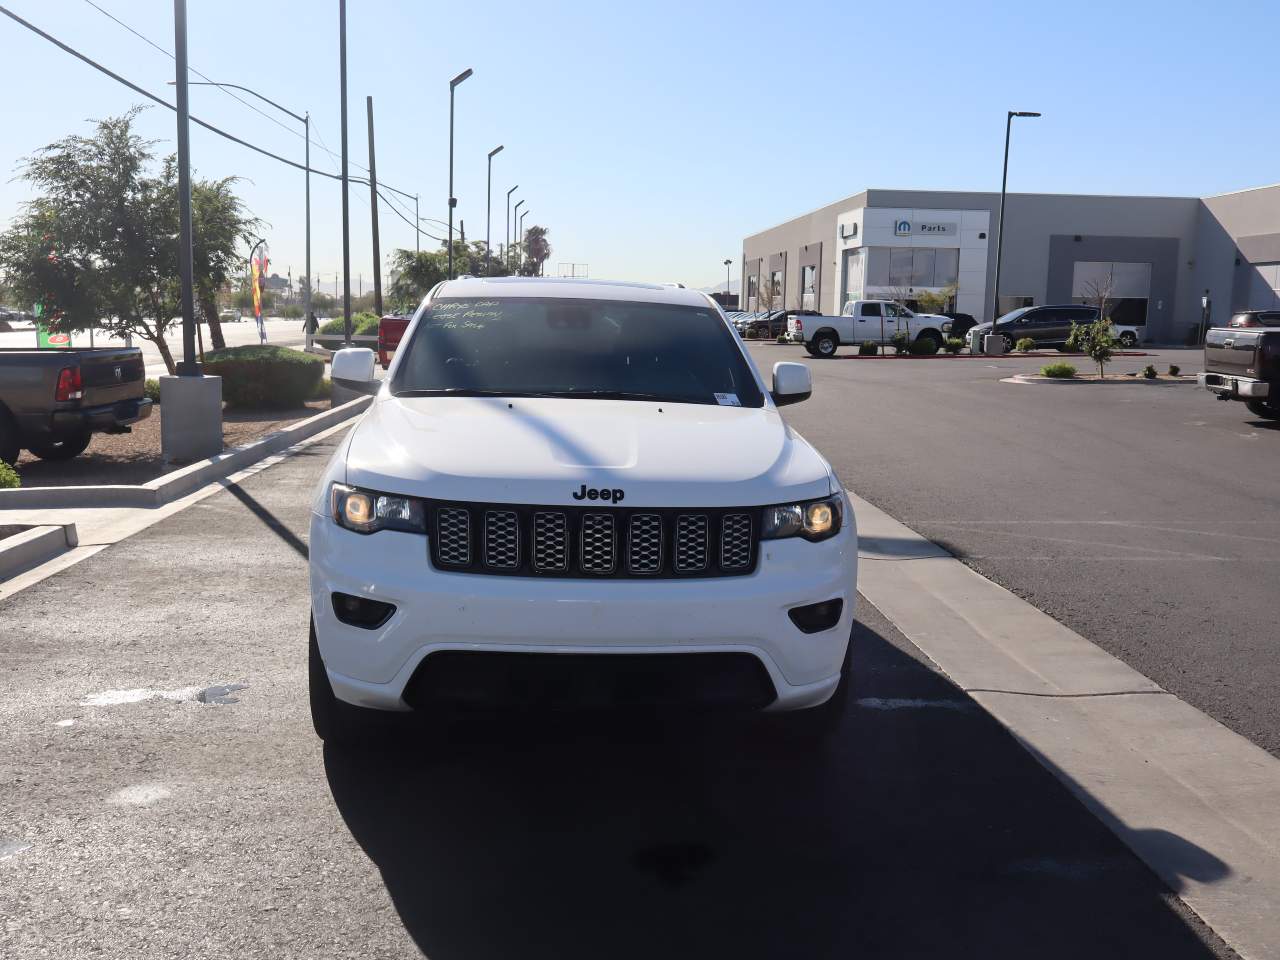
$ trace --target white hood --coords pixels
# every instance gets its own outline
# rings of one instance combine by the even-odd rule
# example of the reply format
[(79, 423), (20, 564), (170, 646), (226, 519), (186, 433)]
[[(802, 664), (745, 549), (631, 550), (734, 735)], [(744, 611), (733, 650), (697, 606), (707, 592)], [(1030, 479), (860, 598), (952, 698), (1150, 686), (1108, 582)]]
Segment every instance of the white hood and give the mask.
[(624, 490), (623, 505), (661, 507), (759, 505), (823, 497), (832, 491), (825, 461), (784, 422), (776, 409), (632, 401), (543, 398), (400, 398), (380, 396), (354, 429), (347, 455), (346, 481), (355, 486), (434, 499), (502, 503), (589, 505), (571, 496), (583, 487)]

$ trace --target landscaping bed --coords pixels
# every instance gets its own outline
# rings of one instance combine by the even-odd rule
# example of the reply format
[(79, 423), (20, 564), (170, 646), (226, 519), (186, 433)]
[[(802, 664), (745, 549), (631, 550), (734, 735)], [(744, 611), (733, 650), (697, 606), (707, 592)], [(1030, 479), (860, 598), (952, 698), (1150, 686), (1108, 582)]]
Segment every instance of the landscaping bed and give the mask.
[[(76, 458), (61, 462), (46, 462), (23, 450), (16, 465), (24, 487), (143, 484), (179, 468), (184, 464), (164, 464), (161, 458), (161, 425), (163, 409), (157, 404), (150, 417), (134, 425), (130, 434), (95, 434), (88, 448)], [(224, 449), (244, 445), (297, 421), (329, 409), (329, 400), (314, 400), (288, 409), (272, 410), (224, 409), (223, 436)]]

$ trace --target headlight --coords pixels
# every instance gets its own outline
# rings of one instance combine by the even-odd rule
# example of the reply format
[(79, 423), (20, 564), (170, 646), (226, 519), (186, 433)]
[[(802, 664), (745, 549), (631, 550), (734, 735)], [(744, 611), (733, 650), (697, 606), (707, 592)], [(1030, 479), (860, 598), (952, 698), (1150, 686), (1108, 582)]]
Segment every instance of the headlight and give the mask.
[(829, 498), (801, 503), (765, 507), (761, 539), (779, 539), (798, 536), (810, 541), (819, 541), (835, 536), (841, 529), (843, 518), (843, 500), (838, 494)]
[(945, 333), (951, 333), (952, 325), (951, 321), (945, 321), (941, 326), (942, 331)]
[(333, 483), (331, 490), (332, 516), (338, 524), (352, 531), (366, 534), (386, 529), (426, 534), (425, 510), (421, 501), (413, 498), (377, 493), (341, 484)]

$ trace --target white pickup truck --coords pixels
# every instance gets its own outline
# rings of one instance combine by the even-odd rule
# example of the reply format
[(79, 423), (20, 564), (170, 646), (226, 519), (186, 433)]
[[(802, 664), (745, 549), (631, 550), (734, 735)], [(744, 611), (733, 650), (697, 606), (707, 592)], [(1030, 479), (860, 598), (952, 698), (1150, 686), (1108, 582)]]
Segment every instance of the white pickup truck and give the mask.
[(832, 357), (840, 345), (853, 345), (868, 341), (883, 345), (891, 343), (895, 333), (905, 330), (910, 340), (931, 341), (940, 349), (946, 340), (943, 325), (951, 322), (944, 315), (918, 314), (895, 302), (883, 300), (856, 300), (847, 302), (840, 316), (792, 316), (788, 322), (788, 339), (797, 343), (803, 343), (812, 357)]

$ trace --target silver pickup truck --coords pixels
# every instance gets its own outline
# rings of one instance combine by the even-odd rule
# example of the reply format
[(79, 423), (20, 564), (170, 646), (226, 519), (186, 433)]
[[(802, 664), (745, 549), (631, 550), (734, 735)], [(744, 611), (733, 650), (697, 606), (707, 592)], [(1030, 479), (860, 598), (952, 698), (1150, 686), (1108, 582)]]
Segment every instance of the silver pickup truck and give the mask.
[(84, 451), (94, 432), (127, 433), (130, 425), (150, 415), (152, 403), (145, 396), (144, 365), (140, 349), (123, 347), (90, 349), (0, 349), (0, 459), (13, 464), (24, 447), (42, 459), (62, 460), (71, 458)]

